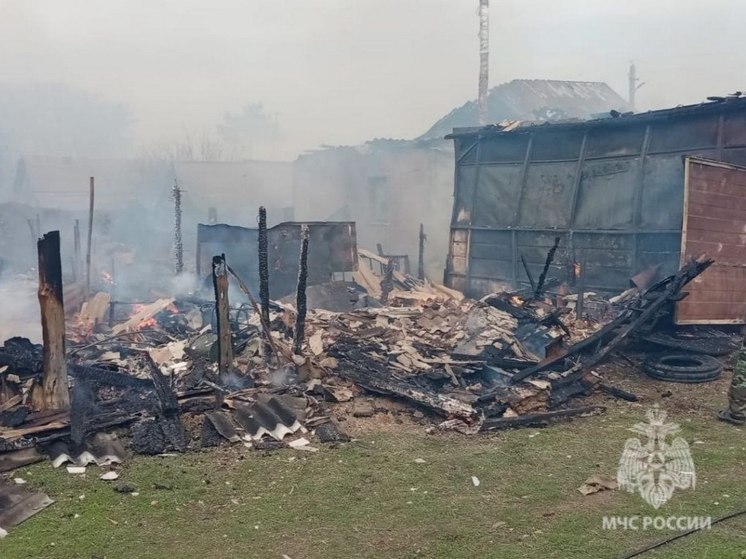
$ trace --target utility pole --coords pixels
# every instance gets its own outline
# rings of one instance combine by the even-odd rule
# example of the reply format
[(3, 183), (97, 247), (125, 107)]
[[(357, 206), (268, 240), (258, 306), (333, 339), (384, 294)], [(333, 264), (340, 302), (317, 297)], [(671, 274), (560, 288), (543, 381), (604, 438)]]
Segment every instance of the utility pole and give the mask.
[(636, 74), (636, 67), (633, 61), (629, 66), (628, 81), (628, 102), (630, 111), (636, 111), (636, 91), (642, 87), (646, 82), (638, 83), (640, 81)]
[(479, 124), (484, 127), (487, 123), (488, 117), (487, 98), (488, 94), (489, 52), (489, 0), (479, 0), (479, 45), (480, 59), (478, 100), (479, 116)]
[(174, 243), (173, 247), (175, 263), (175, 275), (181, 275), (184, 269), (183, 258), (182, 222), (182, 214), (181, 197), (182, 191), (179, 187), (176, 180), (172, 189), (172, 198), (174, 201)]

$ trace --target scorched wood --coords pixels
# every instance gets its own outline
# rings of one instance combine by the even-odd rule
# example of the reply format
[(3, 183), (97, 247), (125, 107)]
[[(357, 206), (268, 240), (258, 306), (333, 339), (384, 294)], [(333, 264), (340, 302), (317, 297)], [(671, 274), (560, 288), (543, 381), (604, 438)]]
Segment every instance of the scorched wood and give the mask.
[(299, 273), (296, 300), (296, 316), (293, 346), (293, 353), (299, 355), (304, 341), (305, 331), (305, 322), (307, 310), (306, 291), (308, 272), (308, 256), (309, 230), (307, 225), (303, 225), (301, 231), (301, 245), (299, 261)]
[(233, 357), (233, 353), (229, 315), (228, 286), (228, 277), (225, 258), (225, 254), (213, 257), (213, 281), (215, 293), (217, 321), (217, 330), (219, 354), (219, 370), (221, 377), (225, 377), (232, 367)]
[(545, 426), (551, 421), (555, 421), (585, 415), (597, 415), (605, 412), (606, 408), (602, 406), (585, 406), (578, 408), (522, 415), (513, 417), (507, 417), (488, 419), (483, 423), (482, 430), (490, 430), (503, 429), (529, 425), (534, 426)]
[(34, 406), (38, 409), (69, 409), (70, 401), (65, 354), (65, 319), (63, 299), (63, 290), (59, 231), (51, 231), (37, 241), (39, 272), (39, 280), (38, 297), (40, 302), (43, 340), (43, 379), (41, 389), (34, 390), (33, 397)]
[(399, 380), (394, 377), (386, 370), (386, 366), (382, 364), (367, 363), (363, 354), (349, 356), (341, 361), (336, 373), (340, 376), (372, 392), (400, 397), (432, 410), (448, 417), (455, 417), (471, 422), (477, 419), (477, 411), (470, 405), (448, 396), (433, 392), (429, 392), (415, 384)]

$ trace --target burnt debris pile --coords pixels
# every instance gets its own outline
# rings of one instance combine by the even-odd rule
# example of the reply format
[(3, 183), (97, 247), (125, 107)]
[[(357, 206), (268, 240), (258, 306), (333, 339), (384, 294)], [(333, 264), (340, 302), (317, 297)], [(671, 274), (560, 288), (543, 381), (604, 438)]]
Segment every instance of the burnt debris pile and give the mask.
[[(693, 340), (671, 326), (673, 305), (686, 296), (685, 286), (713, 263), (705, 257), (689, 260), (675, 275), (608, 299), (589, 293), (572, 293), (568, 286), (543, 274), (529, 289), (498, 292), (476, 301), (444, 286), (401, 272), (392, 260), (360, 249), (354, 279), (306, 287), (304, 270), (308, 265), (308, 233), (302, 228), (297, 295), (278, 301), (270, 300), (271, 283), (263, 273), (259, 301), (222, 255), (213, 258), (212, 293), (133, 304), (113, 301), (107, 293), (96, 293), (56, 332), (52, 323), (45, 329), (45, 345), (36, 345), (23, 338), (8, 339), (0, 349), (0, 472), (52, 456), (55, 465), (67, 464), (75, 472), (91, 463), (106, 464), (123, 460), (124, 448), (113, 434), (123, 435), (134, 453), (159, 454), (231, 443), (264, 450), (286, 447), (315, 451), (314, 442), (349, 440), (341, 425), (346, 419), (372, 416), (381, 410), (402, 409), (436, 429), (448, 429), (470, 434), (483, 430), (547, 423), (552, 420), (603, 412), (603, 406), (578, 403), (578, 399), (600, 391), (618, 398), (636, 400), (635, 394), (605, 382), (596, 366), (634, 345), (667, 359), (649, 359), (642, 368), (656, 379), (699, 382), (715, 378), (722, 368), (701, 356), (671, 357), (671, 352), (700, 348), (699, 353), (731, 352), (735, 339), (714, 331)], [(64, 347), (62, 354), (50, 352), (51, 347)], [(687, 359), (695, 370), (687, 377)]]

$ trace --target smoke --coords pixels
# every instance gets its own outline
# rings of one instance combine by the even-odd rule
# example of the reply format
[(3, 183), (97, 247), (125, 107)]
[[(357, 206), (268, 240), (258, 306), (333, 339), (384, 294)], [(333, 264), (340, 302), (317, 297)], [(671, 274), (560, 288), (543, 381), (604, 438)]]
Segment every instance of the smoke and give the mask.
[(37, 296), (37, 280), (22, 276), (4, 280), (0, 277), (0, 309), (2, 309), (2, 320), (0, 320), (0, 344), (13, 336), (27, 337), (34, 343), (42, 343), (42, 334), (40, 320), (40, 308)]

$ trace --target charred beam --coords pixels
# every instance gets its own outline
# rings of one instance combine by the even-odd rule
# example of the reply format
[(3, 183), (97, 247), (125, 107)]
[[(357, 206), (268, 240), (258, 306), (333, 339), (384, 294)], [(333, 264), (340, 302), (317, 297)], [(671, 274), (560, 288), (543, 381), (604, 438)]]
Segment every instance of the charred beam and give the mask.
[(389, 258), (386, 265), (384, 276), (381, 281), (381, 297), (380, 299), (381, 303), (385, 305), (387, 302), (390, 294), (393, 289), (393, 277), (395, 266), (393, 258)]
[(271, 334), (270, 326), (264, 319), (264, 317), (256, 301), (248, 287), (230, 266), (227, 266), (227, 270), (234, 278), (238, 284), (240, 290), (246, 294), (255, 313), (259, 316), (265, 338), (265, 343), (269, 345), (273, 354), (278, 355), (277, 349), (274, 344)]
[(149, 354), (145, 353), (144, 357), (147, 363), (153, 383), (155, 394), (159, 402), (161, 410), (164, 416), (169, 417), (179, 414), (180, 406), (178, 400), (169, 382), (169, 379), (165, 376)]
[(77, 280), (80, 272), (81, 250), (80, 229), (80, 220), (76, 218), (74, 225), (74, 258), (75, 274)]
[(559, 237), (555, 237), (554, 244), (548, 252), (545, 262), (544, 267), (540, 276), (538, 283), (534, 292), (534, 298), (536, 299), (540, 297), (543, 291), (546, 278), (547, 274), (552, 263), (561, 238)]
[[(269, 304), (270, 300), (269, 283), (268, 245), (267, 226), (267, 217), (265, 207), (259, 207), (258, 242), (259, 276), (259, 293), (261, 308), (261, 313), (262, 321), (267, 324), (270, 324), (269, 311)], [(272, 348), (269, 342), (265, 341), (263, 348), (263, 354), (266, 362), (269, 362), (272, 352)]]
[(301, 244), (299, 262), (299, 272), (296, 299), (296, 317), (294, 333), (293, 353), (299, 355), (304, 341), (305, 333), (305, 322), (307, 310), (306, 292), (308, 272), (308, 256), (309, 230), (307, 225), (303, 225), (301, 229)]
[(228, 279), (225, 254), (213, 257), (212, 265), (213, 269), (213, 282), (215, 293), (217, 324), (217, 331), (219, 354), (219, 372), (222, 378), (229, 372), (232, 366), (233, 358), (233, 353), (229, 315), (228, 286)]
[(583, 407), (547, 412), (520, 415), (515, 417), (503, 417), (486, 419), (483, 424), (481, 430), (488, 430), (504, 429), (523, 426), (545, 426), (553, 421), (570, 419), (574, 417), (601, 414), (605, 412), (606, 408), (602, 406), (583, 406)]
[(425, 279), (424, 255), (426, 236), (424, 232), (424, 225), (421, 222), (419, 232), (419, 239), (418, 262), (418, 279), (423, 280)]
[(41, 390), (34, 390), (34, 403), (36, 408), (41, 410), (58, 409), (69, 409), (70, 399), (65, 358), (65, 323), (59, 231), (51, 231), (37, 241), (39, 273), (38, 297), (40, 302), (43, 340), (43, 378)]
[(536, 289), (537, 287), (534, 279), (528, 267), (527, 263), (523, 254), (521, 253), (520, 257), (525, 272), (528, 280), (530, 284), (532, 293), (536, 293)]

